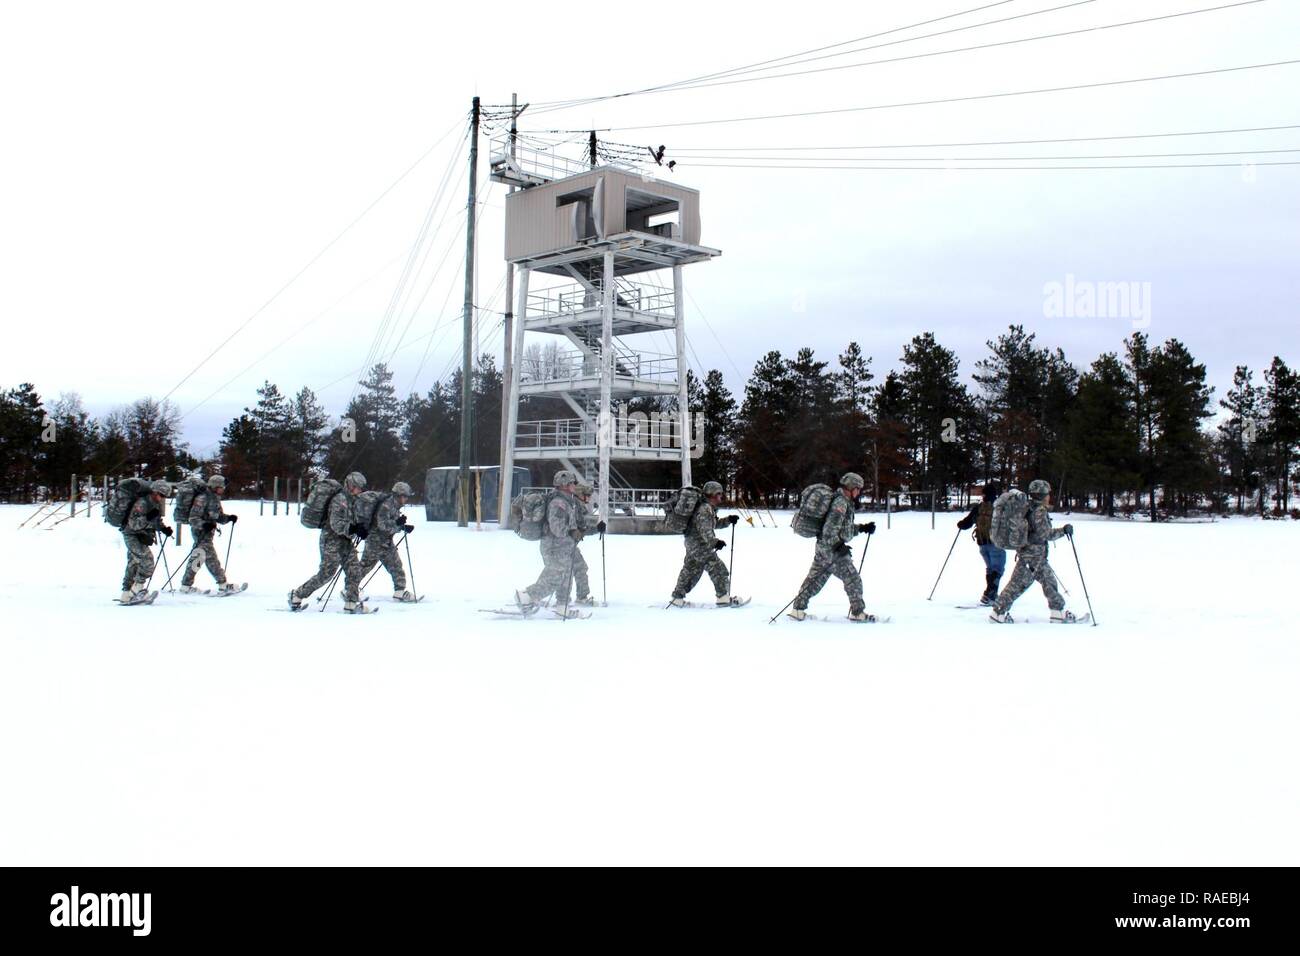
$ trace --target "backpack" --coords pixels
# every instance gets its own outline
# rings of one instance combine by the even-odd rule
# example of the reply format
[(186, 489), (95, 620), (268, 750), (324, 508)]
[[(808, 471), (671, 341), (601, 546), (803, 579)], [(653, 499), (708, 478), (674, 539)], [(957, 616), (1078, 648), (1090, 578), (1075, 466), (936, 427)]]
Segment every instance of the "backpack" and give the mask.
[(124, 527), (132, 509), (137, 501), (148, 494), (150, 490), (150, 482), (140, 478), (121, 479), (115, 486), (106, 503), (103, 516), (105, 522), (119, 529)]
[(804, 489), (800, 494), (799, 507), (792, 521), (792, 529), (797, 535), (808, 538), (816, 538), (820, 536), (835, 492), (827, 484), (813, 484)]
[(337, 480), (327, 478), (316, 481), (310, 488), (299, 519), (303, 526), (312, 529), (320, 529), (326, 526), (328, 512), (333, 498), (343, 490), (342, 484)]
[(208, 490), (206, 485), (202, 478), (195, 476), (184, 480), (176, 486), (176, 501), (172, 515), (174, 522), (178, 525), (188, 523), (196, 499), (202, 495), (206, 495)]
[(1029, 530), (1027, 517), (1030, 505), (1027, 495), (1018, 489), (1010, 489), (998, 497), (993, 504), (989, 532), (990, 541), (996, 546), (1005, 550), (1015, 550), (1023, 547), (1027, 544)]
[(990, 543), (991, 539), (991, 526), (994, 506), (992, 502), (984, 501), (979, 504), (975, 527), (976, 542), (980, 544)]
[(665, 505), (665, 516), (663, 520), (663, 528), (668, 532), (685, 534), (689, 530), (690, 522), (704, 499), (701, 490), (695, 486), (689, 485), (683, 487), (671, 496)]
[(517, 536), (528, 541), (540, 541), (546, 534), (548, 506), (555, 497), (555, 492), (534, 491), (522, 493), (512, 500), (510, 506), (510, 522)]
[(392, 493), (373, 490), (365, 492), (358, 496), (353, 508), (356, 521), (368, 531), (373, 528), (378, 509), (390, 497)]

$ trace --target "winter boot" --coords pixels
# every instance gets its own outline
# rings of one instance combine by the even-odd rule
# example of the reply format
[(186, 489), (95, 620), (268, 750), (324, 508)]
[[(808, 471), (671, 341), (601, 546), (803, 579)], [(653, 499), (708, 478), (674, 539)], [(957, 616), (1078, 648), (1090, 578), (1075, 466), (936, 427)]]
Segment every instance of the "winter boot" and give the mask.
[(576, 598), (572, 603), (580, 606), (593, 607), (596, 603), (592, 595), (584, 595)]
[(990, 622), (1001, 624), (1007, 624), (1014, 623), (1014, 620), (1010, 614), (1009, 609), (1006, 611), (999, 611), (995, 606), (989, 617)]
[(670, 601), (670, 606), (680, 608), (685, 607), (686, 603), (684, 598), (674, 597)]
[(990, 571), (986, 571), (986, 588), (980, 599), (981, 604), (987, 606), (992, 606), (996, 599), (998, 591), (998, 586), (1000, 579), (1000, 575)]
[(218, 593), (223, 594), (237, 592), (243, 589), (242, 587), (233, 583), (227, 582), (220, 582), (217, 589)]
[(530, 616), (537, 612), (539, 606), (532, 598), (527, 590), (516, 590), (514, 595), (516, 604), (521, 612), (525, 616)]
[(133, 590), (128, 589), (121, 592), (119, 599), (119, 603), (125, 604), (130, 602), (134, 594)]
[(198, 593), (199, 589), (192, 585), (186, 585), (182, 584), (178, 589), (179, 593), (188, 594)]
[(804, 621), (807, 617), (807, 613), (805, 609), (796, 608), (792, 608), (787, 614), (788, 617), (796, 621)]
[(719, 607), (738, 607), (746, 603), (745, 599), (741, 597), (729, 594), (729, 595), (720, 596), (716, 598), (716, 605)]
[(398, 591), (394, 590), (393, 599), (395, 602), (410, 603), (415, 603), (417, 599), (416, 595), (408, 589)]
[(298, 597), (295, 590), (291, 590), (288, 594), (288, 606), (291, 611), (299, 611), (305, 607), (305, 601)]
[(355, 614), (364, 614), (375, 613), (377, 609), (371, 607), (363, 601), (349, 601), (344, 603), (343, 607), (344, 613)]
[(873, 623), (877, 620), (875, 616), (863, 611), (851, 611), (848, 615), (849, 621), (864, 623)]
[(1051, 610), (1050, 619), (1052, 623), (1076, 623), (1076, 617), (1074, 613), (1066, 609), (1061, 609), (1057, 610)]

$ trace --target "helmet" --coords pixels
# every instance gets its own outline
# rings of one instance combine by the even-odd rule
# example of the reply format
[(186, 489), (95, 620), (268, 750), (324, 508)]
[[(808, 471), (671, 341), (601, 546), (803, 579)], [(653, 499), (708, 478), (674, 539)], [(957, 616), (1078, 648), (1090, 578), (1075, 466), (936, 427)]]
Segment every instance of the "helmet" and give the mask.
[(570, 484), (575, 484), (578, 480), (577, 476), (571, 471), (567, 470), (560, 470), (555, 473), (553, 477), (553, 486), (557, 488)]
[(411, 497), (413, 493), (410, 485), (402, 481), (397, 481), (392, 488), (392, 494), (405, 497)]
[(983, 495), (986, 500), (993, 500), (1000, 496), (1002, 490), (1000, 484), (996, 482), (985, 482)]
[(585, 482), (577, 483), (576, 492), (579, 496), (590, 497), (594, 492), (593, 486)]
[(702, 487), (702, 494), (706, 497), (723, 494), (724, 490), (721, 484), (715, 481), (707, 481)]
[(344, 485), (354, 487), (360, 490), (365, 490), (367, 486), (367, 481), (364, 475), (357, 470), (348, 474), (344, 482)]
[(1050, 483), (1042, 479), (1036, 479), (1031, 481), (1028, 487), (1028, 493), (1031, 497), (1040, 498), (1047, 497), (1051, 491)]
[(216, 474), (209, 477), (206, 482), (207, 486), (216, 490), (224, 490), (226, 483), (226, 479), (221, 474)]
[(848, 488), (863, 488), (865, 483), (863, 478), (856, 473), (850, 472), (842, 476), (839, 483), (841, 487)]
[(169, 497), (171, 493), (171, 487), (168, 482), (161, 480), (157, 480), (150, 483), (150, 493), (159, 495), (165, 497)]

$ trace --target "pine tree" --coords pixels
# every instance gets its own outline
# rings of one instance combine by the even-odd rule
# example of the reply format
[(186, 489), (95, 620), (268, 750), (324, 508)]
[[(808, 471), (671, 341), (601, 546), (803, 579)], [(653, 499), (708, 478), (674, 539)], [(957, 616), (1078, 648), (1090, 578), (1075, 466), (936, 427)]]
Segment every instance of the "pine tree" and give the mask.
[(1265, 374), (1264, 406), (1266, 421), (1263, 438), (1267, 450), (1269, 467), (1273, 477), (1275, 508), (1279, 513), (1289, 510), (1289, 499), (1293, 465), (1296, 459), (1297, 447), (1300, 443), (1300, 375), (1292, 371), (1281, 358), (1275, 356)]
[(329, 441), (329, 429), (330, 419), (325, 409), (311, 389), (304, 387), (293, 397), (289, 412), (288, 444), (292, 473), (300, 477), (313, 476), (322, 462)]
[(703, 417), (703, 451), (691, 465), (697, 484), (707, 480), (714, 480), (729, 488), (735, 473), (735, 422), (737, 403), (725, 384), (720, 370), (714, 369), (708, 371), (702, 385), (693, 374), (688, 372), (688, 406)]
[(1155, 424), (1152, 452), (1156, 478), (1163, 488), (1166, 507), (1185, 514), (1195, 498), (1209, 491), (1213, 480), (1209, 443), (1201, 424), (1209, 416), (1213, 389), (1205, 384), (1206, 368), (1194, 359), (1183, 343), (1176, 339), (1169, 339), (1161, 349), (1153, 352), (1149, 379), (1148, 404)]
[(28, 502), (33, 497), (45, 467), (45, 459), (49, 452), (48, 446), (42, 439), (45, 415), (40, 397), (33, 383), (25, 383), (0, 394), (0, 493), (10, 500), (17, 498)]
[(1262, 415), (1262, 390), (1253, 384), (1253, 374), (1249, 368), (1240, 365), (1235, 368), (1232, 386), (1218, 405), (1228, 413), (1228, 418), (1218, 426), (1229, 484), (1236, 497), (1238, 513), (1243, 511), (1245, 498), (1259, 488), (1259, 434)]
[(775, 496), (788, 503), (791, 490), (795, 482), (788, 467), (789, 454), (797, 437), (789, 427), (794, 391), (789, 365), (779, 351), (772, 350), (759, 360), (746, 384), (736, 442), (738, 458), (737, 467), (737, 483), (748, 499)]
[(333, 434), (327, 458), (330, 473), (340, 477), (354, 471), (362, 472), (371, 488), (387, 488), (394, 482), (402, 467), (405, 456), (401, 436), (403, 424), (402, 407), (392, 384), (393, 375), (384, 363), (376, 363), (358, 385), (357, 392), (349, 404), (343, 416), (355, 426), (355, 442), (345, 441), (343, 428)]
[(1106, 353), (1099, 357), (1080, 379), (1074, 404), (1069, 413), (1061, 453), (1061, 463), (1074, 476), (1073, 485), (1085, 493), (1098, 495), (1100, 513), (1114, 517), (1116, 496), (1138, 483), (1139, 439), (1133, 409), (1133, 388), (1127, 369), (1114, 353)]
[(229, 497), (259, 494), (258, 474), (259, 438), (256, 422), (246, 413), (229, 422), (223, 430), (219, 450), (221, 474), (226, 478)]
[(904, 400), (904, 413), (912, 443), (913, 463), (912, 488), (919, 491), (935, 490), (943, 501), (946, 497), (948, 488), (966, 479), (969, 468), (969, 458), (962, 438), (963, 430), (972, 424), (973, 415), (969, 396), (958, 377), (959, 362), (954, 352), (938, 344), (931, 332), (915, 336), (903, 349), (900, 379)]

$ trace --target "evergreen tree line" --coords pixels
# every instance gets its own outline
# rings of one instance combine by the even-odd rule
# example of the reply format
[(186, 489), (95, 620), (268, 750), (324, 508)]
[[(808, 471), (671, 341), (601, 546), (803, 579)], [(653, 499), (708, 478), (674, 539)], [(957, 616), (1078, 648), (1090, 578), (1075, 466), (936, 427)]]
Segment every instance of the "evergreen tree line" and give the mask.
[[(748, 503), (790, 506), (804, 486), (861, 471), (874, 502), (888, 495), (935, 491), (939, 507), (961, 503), (986, 480), (1023, 487), (1031, 478), (1046, 477), (1067, 506), (1105, 513), (1185, 514), (1195, 509), (1288, 513), (1300, 439), (1300, 377), (1277, 356), (1260, 375), (1241, 365), (1217, 408), (1203, 367), (1177, 338), (1156, 346), (1140, 331), (1081, 369), (1016, 324), (992, 341), (967, 380), (954, 353), (925, 332), (904, 345), (896, 367), (877, 382), (870, 358), (852, 341), (832, 364), (805, 347), (789, 357), (774, 349), (757, 362), (738, 400), (717, 369), (688, 379), (689, 406), (703, 418), (703, 447), (692, 468), (699, 481), (715, 479)], [(424, 393), (398, 397), (391, 371), (381, 362), (363, 377), (336, 421), (308, 387), (288, 395), (269, 380), (256, 390), (256, 402), (226, 425), (215, 457), (198, 461), (180, 439), (180, 415), (169, 402), (143, 398), (96, 421), (73, 394), (46, 405), (30, 383), (0, 393), (0, 495), (7, 500), (29, 500), (44, 488), (62, 495), (71, 473), (178, 477), (195, 467), (225, 473), (234, 495), (269, 494), (270, 480), (361, 471), (376, 488), (404, 479), (421, 493), (427, 468), (458, 464), (462, 385), (459, 370)], [(475, 465), (498, 463), (502, 379), (492, 356), (477, 361), (471, 384), (474, 427), (471, 452)], [(678, 469), (667, 463), (617, 463), (618, 483), (641, 487), (674, 486)], [(574, 411), (558, 398), (531, 396), (521, 402), (520, 421), (573, 418)], [(640, 398), (630, 403), (629, 411), (673, 413), (676, 399)], [(555, 358), (535, 347), (523, 359), (540, 367)], [(545, 482), (552, 463), (539, 463), (533, 482)], [(1207, 422), (1219, 409), (1223, 419), (1213, 428)], [(52, 422), (58, 440), (44, 441)]]

